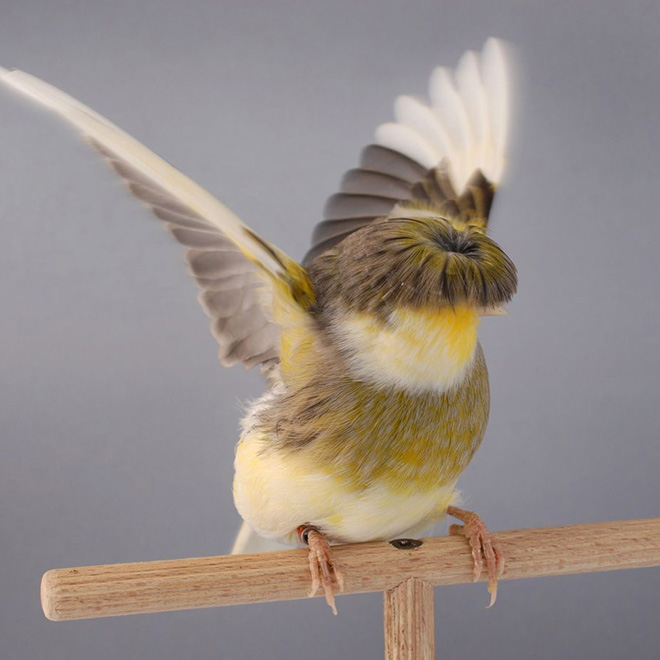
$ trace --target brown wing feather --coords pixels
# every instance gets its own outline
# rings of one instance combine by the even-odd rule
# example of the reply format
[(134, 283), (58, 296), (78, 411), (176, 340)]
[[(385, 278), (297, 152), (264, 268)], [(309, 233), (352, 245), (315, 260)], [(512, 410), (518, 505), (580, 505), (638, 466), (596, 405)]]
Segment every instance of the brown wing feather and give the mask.
[(310, 263), (315, 257), (333, 247), (351, 233), (380, 217), (386, 216), (399, 201), (410, 198), (413, 185), (425, 175), (426, 170), (412, 159), (390, 149), (373, 144), (363, 149), (359, 168), (348, 170), (341, 183), (340, 192), (329, 198), (324, 211), (324, 220), (315, 227), (312, 240), (312, 247), (305, 256), (304, 263)]
[(279, 328), (266, 314), (268, 290), (263, 285), (263, 280), (258, 267), (245, 256), (232, 241), (188, 207), (182, 204), (100, 144), (90, 141), (112, 167), (125, 181), (129, 189), (137, 198), (146, 203), (178, 242), (187, 247), (186, 258), (191, 273), (202, 290), (199, 297), (200, 304), (211, 319), (211, 332), (220, 345), (219, 358), (227, 366), (240, 362), (249, 368), (257, 364), (268, 366), (279, 359)]
[(481, 170), (476, 170), (460, 196), (455, 192), (445, 159), (436, 168), (426, 169), (402, 154), (378, 145), (370, 145), (363, 150), (360, 167), (347, 172), (342, 180), (340, 192), (330, 197), (325, 207), (324, 220), (315, 227), (312, 239), (312, 247), (305, 257), (304, 263), (309, 263), (317, 256), (334, 247), (350, 234), (379, 218), (387, 217), (395, 206), (407, 203), (410, 209), (434, 210), (438, 215), (485, 226), (496, 187), (486, 179)]

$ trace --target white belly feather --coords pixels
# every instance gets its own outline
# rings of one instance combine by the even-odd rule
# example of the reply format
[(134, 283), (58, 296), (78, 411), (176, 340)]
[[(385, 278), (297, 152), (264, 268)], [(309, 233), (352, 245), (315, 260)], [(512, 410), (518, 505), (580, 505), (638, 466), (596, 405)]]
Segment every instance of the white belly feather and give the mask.
[(262, 536), (290, 543), (296, 543), (295, 529), (306, 523), (317, 525), (333, 542), (357, 542), (392, 539), (408, 532), (421, 532), (443, 516), (454, 495), (453, 483), (430, 491), (404, 496), (390, 492), (384, 484), (375, 484), (360, 492), (348, 489), (337, 476), (320, 471), (317, 465), (313, 464), (305, 451), (282, 453), (262, 450), (270, 443), (255, 433), (245, 436), (238, 445), (235, 463), (234, 496), (235, 504), (240, 514), (256, 532)]

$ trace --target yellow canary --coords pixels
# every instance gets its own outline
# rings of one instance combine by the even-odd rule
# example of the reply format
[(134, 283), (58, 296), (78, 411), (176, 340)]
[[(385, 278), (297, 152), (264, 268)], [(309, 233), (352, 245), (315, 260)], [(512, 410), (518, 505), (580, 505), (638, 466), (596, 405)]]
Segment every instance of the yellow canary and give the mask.
[(333, 611), (335, 586), (342, 587), (342, 573), (333, 560), (330, 544), (395, 538), (417, 534), (448, 513), (464, 522), (451, 531), (465, 535), (473, 550), (476, 576), (486, 564), (492, 603), (503, 562), (501, 551), (478, 516), (453, 506), (456, 482), (483, 439), (489, 412), (488, 374), (477, 334), (480, 316), (500, 313), (517, 289), (515, 265), (486, 232), (495, 189), (502, 177), (509, 126), (509, 73), (503, 43), (490, 38), (481, 53), (466, 52), (454, 72), (438, 67), (430, 77), (430, 104), (406, 95), (396, 99), (396, 121), (378, 126), (375, 143), (364, 149), (359, 167), (347, 172), (314, 232), (313, 245), (302, 266), (246, 226), (218, 200), (109, 121), (57, 89), (21, 71), (0, 70), (0, 80), (51, 109), (75, 125), (184, 246), (192, 274), (201, 288), (200, 301), (210, 317), (223, 364), (260, 365), (268, 381), (268, 391), (250, 406), (236, 451), (234, 501), (245, 522), (233, 551), (256, 551), (258, 537), (309, 545), (313, 590), (322, 585)]

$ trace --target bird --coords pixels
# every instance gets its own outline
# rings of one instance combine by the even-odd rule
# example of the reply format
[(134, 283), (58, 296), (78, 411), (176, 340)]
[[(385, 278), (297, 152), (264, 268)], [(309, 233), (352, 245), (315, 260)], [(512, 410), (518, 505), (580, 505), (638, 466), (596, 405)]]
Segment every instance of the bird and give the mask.
[(507, 43), (490, 37), (480, 52), (467, 50), (453, 70), (438, 66), (429, 79), (429, 102), (406, 94), (395, 99), (394, 120), (377, 126), (375, 140), (363, 149), (358, 167), (347, 171), (313, 232), (312, 246), (302, 261), (296, 261), (252, 229), (210, 193), (95, 111), (53, 86), (19, 70), (0, 69), (0, 81), (52, 111), (73, 125), (185, 248), (189, 270), (201, 289), (198, 300), (209, 317), (223, 365), (259, 366), (267, 383), (265, 393), (248, 406), (235, 452), (234, 503), (244, 522), (232, 552), (243, 553), (264, 549), (270, 541), (308, 547), (312, 596), (320, 589), (336, 615), (335, 595), (343, 589), (344, 577), (333, 556), (332, 545), (416, 536), (449, 514), (463, 523), (450, 526), (450, 533), (464, 536), (472, 551), (475, 581), (486, 569), (492, 606), (506, 557), (479, 515), (458, 507), (456, 483), (484, 438), (490, 407), (488, 373), (477, 331), (482, 317), (501, 314), (517, 290), (517, 272), (513, 262), (489, 234), (489, 218), (496, 190), (502, 181), (511, 126), (511, 60)]

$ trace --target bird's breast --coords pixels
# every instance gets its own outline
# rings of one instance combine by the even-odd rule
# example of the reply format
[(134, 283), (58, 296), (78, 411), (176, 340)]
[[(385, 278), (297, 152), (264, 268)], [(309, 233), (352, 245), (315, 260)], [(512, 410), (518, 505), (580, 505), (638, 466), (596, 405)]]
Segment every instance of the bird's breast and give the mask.
[(466, 376), (473, 360), (477, 343), (477, 330), (479, 319), (477, 311), (466, 306), (435, 310), (401, 308), (394, 310), (385, 320), (367, 312), (358, 313), (348, 312), (335, 320), (333, 331), (334, 339), (344, 351), (348, 367), (354, 377), (382, 386), (392, 386), (412, 391), (429, 390), (443, 392), (459, 384)]
[(257, 428), (262, 435), (271, 439), (267, 451), (293, 453), (304, 456), (320, 470), (344, 480), (346, 489), (360, 491), (377, 481), (400, 493), (426, 489), (455, 480), (466, 466), (482, 439), (487, 422), (489, 406), (488, 377), (481, 347), (477, 346), (462, 383), (443, 392), (380, 386), (351, 377), (338, 365), (318, 365), (313, 379), (298, 387), (283, 387), (272, 392), (255, 405), (245, 424), (247, 432)]

